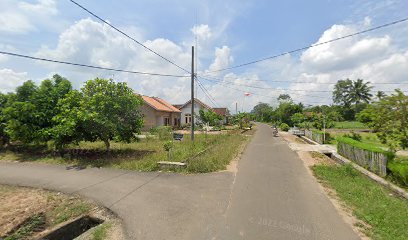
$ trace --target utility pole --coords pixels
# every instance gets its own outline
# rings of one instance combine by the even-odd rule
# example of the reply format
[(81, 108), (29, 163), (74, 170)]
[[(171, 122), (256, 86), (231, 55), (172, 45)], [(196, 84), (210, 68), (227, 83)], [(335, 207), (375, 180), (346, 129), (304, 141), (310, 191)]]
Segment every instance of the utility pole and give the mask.
[(323, 137), (323, 144), (325, 144), (326, 136), (326, 124), (325, 117), (326, 117), (323, 112), (323, 134), (324, 132)]
[(238, 114), (238, 102), (236, 102), (236, 114)]
[(192, 122), (191, 127), (191, 141), (194, 141), (194, 130), (195, 126), (194, 117), (194, 80), (195, 76), (194, 71), (194, 46), (192, 46), (192, 57), (191, 74), (191, 118)]

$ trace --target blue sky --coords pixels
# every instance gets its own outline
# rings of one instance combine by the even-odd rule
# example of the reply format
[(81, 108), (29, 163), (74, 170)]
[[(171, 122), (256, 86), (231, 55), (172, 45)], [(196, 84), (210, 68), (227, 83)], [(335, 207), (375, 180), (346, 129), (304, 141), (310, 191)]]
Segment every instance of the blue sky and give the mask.
[[(144, 0), (102, 1), (76, 0), (83, 5), (161, 54), (189, 69), (191, 46), (198, 37), (198, 74), (224, 80), (218, 84), (204, 79), (200, 80), (218, 105), (234, 109), (237, 101), (241, 109), (249, 110), (258, 102), (276, 103), (276, 97), (282, 93), (289, 93), (295, 101), (301, 101), (307, 104), (331, 103), (331, 93), (318, 91), (331, 91), (334, 82), (343, 78), (362, 78), (372, 82), (375, 90), (390, 91), (397, 87), (408, 90), (408, 45), (408, 22), (353, 38), (249, 66), (215, 74), (208, 71), (232, 66), (294, 49), (407, 17), (408, 2), (401, 0), (358, 1), (346, 0), (342, 1), (326, 0), (304, 1), (235, 1), (231, 0), (219, 1), (210, 0), (206, 1), (162, 1)], [(66, 61), (139, 71), (179, 74), (184, 73), (143, 49), (101, 23), (67, 0), (27, 0), (23, 1), (1, 0), (0, 5), (0, 50)], [(165, 78), (113, 73), (106, 71), (92, 70), (24, 60), (11, 57), (0, 56), (0, 90), (4, 92), (11, 91), (28, 78), (38, 82), (56, 73), (69, 78), (78, 89), (85, 80), (97, 77), (112, 77), (117, 81), (126, 81), (136, 91), (146, 95), (159, 96), (173, 103), (184, 103), (189, 97), (189, 78)], [(210, 101), (199, 88), (198, 97), (212, 105)], [(243, 92), (252, 92), (252, 96), (243, 99)], [(382, 84), (396, 82), (401, 84)], [(306, 84), (298, 81), (311, 82)]]

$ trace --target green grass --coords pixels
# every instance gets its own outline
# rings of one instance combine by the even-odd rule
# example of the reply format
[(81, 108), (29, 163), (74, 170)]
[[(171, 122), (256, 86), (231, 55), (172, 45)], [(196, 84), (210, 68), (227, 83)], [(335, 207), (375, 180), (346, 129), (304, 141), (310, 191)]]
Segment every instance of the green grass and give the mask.
[(339, 143), (340, 142), (345, 143), (352, 146), (362, 149), (374, 152), (386, 154), (390, 154), (390, 152), (388, 152), (382, 148), (372, 144), (362, 141), (361, 142), (347, 137), (336, 137), (336, 141)]
[[(361, 142), (372, 145), (373, 146), (381, 148), (388, 148), (388, 146), (380, 141), (375, 133), (367, 132), (357, 132), (358, 134), (362, 136), (362, 138)], [(343, 137), (343, 135), (347, 134), (351, 134), (351, 131), (342, 131), (340, 132), (332, 131), (333, 130), (329, 131), (332, 138), (330, 143), (336, 145), (337, 143), (336, 138), (339, 137)]]
[(55, 208), (50, 212), (48, 214), (50, 218), (52, 220), (51, 224), (53, 225), (57, 225), (58, 224), (74, 218), (78, 217), (87, 213), (91, 210), (91, 205), (85, 202), (79, 201), (80, 200), (73, 202), (65, 202)]
[(22, 224), (22, 225), (19, 229), (9, 236), (6, 237), (5, 240), (12, 240), (25, 239), (39, 229), (43, 228), (46, 223), (46, 220), (44, 214), (37, 214), (28, 218), (26, 222)]
[(323, 182), (323, 184), (335, 190), (339, 198), (352, 210), (354, 215), (359, 219), (363, 221), (371, 227), (363, 229), (366, 234), (373, 239), (384, 239), (403, 240), (408, 239), (408, 223), (407, 219), (408, 213), (408, 201), (395, 196), (387, 189), (377, 184), (357, 171), (351, 165), (335, 166), (317, 165), (312, 167), (315, 176)]
[(336, 129), (368, 129), (368, 127), (363, 123), (356, 121), (343, 121), (341, 122), (335, 122), (333, 127), (331, 128)]
[[(168, 155), (163, 146), (168, 140), (153, 138), (143, 139), (138, 142), (128, 143), (130, 144), (111, 142), (111, 152), (108, 156), (103, 142), (82, 142), (78, 145), (69, 145), (67, 148), (69, 152), (62, 157), (54, 153), (51, 146), (39, 146), (28, 149), (25, 147), (17, 147), (5, 150), (0, 150), (0, 160), (32, 161), (59, 164), (66, 164), (79, 165), (89, 167), (102, 167), (146, 171), (155, 171), (160, 170), (156, 162), (171, 160), (169, 161), (188, 162), (190, 166), (186, 170), (190, 172), (205, 172), (225, 169), (225, 167), (237, 152), (238, 148), (248, 138), (238, 131), (232, 131), (228, 134), (208, 134), (207, 137), (203, 134), (196, 134), (194, 144), (190, 140), (190, 136), (186, 133), (183, 141), (174, 141), (169, 160)], [(204, 150), (208, 151), (198, 157), (193, 162), (192, 158)]]
[(89, 239), (94, 240), (102, 240), (106, 239), (108, 232), (111, 226), (111, 223), (104, 223), (96, 227), (92, 234), (91, 238)]

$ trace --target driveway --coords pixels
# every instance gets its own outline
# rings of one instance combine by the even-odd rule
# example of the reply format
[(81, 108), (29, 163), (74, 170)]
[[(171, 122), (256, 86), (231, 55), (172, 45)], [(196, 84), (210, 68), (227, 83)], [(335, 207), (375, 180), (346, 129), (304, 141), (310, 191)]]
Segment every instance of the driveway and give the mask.
[(128, 239), (232, 239), (359, 239), (352, 229), (342, 219), (298, 157), (282, 139), (272, 137), (271, 129), (266, 125), (258, 123), (258, 130), (253, 139), (248, 145), (238, 166), (238, 173), (226, 172), (192, 175), (185, 175), (170, 173), (145, 173), (129, 171), (95, 168), (79, 170), (71, 169), (61, 166), (25, 163), (0, 162), (0, 183), (5, 184), (35, 187), (59, 191), (70, 194), (78, 194), (96, 201), (115, 212), (123, 220)]

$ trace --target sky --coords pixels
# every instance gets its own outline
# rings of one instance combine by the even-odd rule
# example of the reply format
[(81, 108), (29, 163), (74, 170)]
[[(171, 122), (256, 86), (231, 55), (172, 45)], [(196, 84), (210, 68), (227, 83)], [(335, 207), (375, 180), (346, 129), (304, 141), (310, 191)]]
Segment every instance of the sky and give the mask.
[[(238, 111), (249, 111), (260, 101), (276, 106), (279, 94), (288, 93), (295, 102), (301, 102), (307, 105), (332, 104), (331, 92), (335, 83), (341, 79), (363, 79), (370, 82), (373, 87), (373, 93), (380, 90), (390, 94), (396, 87), (408, 92), (408, 21), (372, 32), (249, 65), (224, 71), (216, 71), (287, 52), (291, 50), (329, 40), (407, 17), (408, 1), (400, 0), (316, 0), (312, 1), (296, 0), (279, 1), (257, 0), (174, 0), (107, 1), (75, 0), (80, 4), (145, 45), (185, 69), (191, 69), (191, 45), (196, 46), (197, 62), (196, 68), (200, 84), (196, 82), (196, 92), (199, 99), (214, 107), (228, 107), (233, 114), (238, 106)], [(69, 66), (14, 57), (0, 54), (0, 92), (10, 92), (27, 80), (33, 80), (38, 83), (56, 73), (68, 78), (76, 89), (80, 88), (86, 80), (97, 78), (110, 78), (118, 82), (126, 82), (139, 94), (160, 97), (174, 104), (185, 103), (190, 97), (190, 80), (187, 73), (148, 51), (92, 16), (68, 0), (0, 0), (0, 51), (10, 52), (38, 57), (110, 68), (175, 75), (184, 77), (166, 77), (141, 75)], [(207, 91), (206, 95), (199, 85)], [(245, 97), (246, 92), (252, 95)]]

